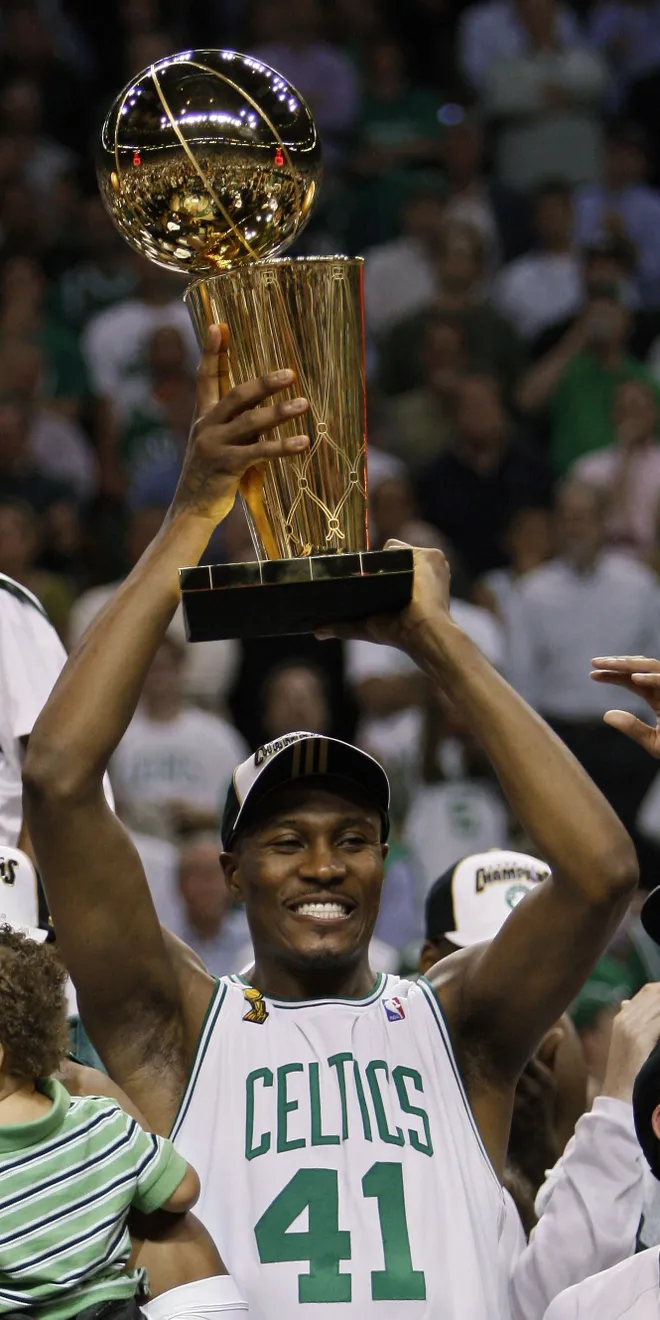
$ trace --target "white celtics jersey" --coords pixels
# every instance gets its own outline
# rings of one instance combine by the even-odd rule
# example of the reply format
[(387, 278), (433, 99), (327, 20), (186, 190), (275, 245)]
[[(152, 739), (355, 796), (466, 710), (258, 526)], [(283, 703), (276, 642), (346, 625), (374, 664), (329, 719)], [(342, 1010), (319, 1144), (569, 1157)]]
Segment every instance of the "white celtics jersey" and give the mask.
[(294, 1314), (313, 1320), (387, 1316), (397, 1320), (497, 1320), (507, 1312), (498, 1292), (498, 1237), (504, 1218), (502, 1191), (482, 1145), (459, 1078), (444, 1020), (430, 986), (380, 974), (370, 995), (362, 1000), (280, 1001), (261, 996), (236, 975), (219, 981), (202, 1031), (195, 1063), (172, 1133), (177, 1148), (198, 1170), (203, 1191), (195, 1211), (209, 1229), (255, 1320), (290, 1320)]

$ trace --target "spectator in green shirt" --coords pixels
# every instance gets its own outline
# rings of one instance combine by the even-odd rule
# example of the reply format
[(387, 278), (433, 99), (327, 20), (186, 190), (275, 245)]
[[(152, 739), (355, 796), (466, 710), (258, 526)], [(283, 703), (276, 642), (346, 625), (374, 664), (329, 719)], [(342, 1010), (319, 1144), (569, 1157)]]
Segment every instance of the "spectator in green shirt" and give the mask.
[(634, 379), (645, 381), (657, 394), (657, 386), (645, 365), (630, 352), (631, 317), (615, 284), (592, 284), (588, 289), (587, 302), (582, 313), (553, 348), (532, 365), (520, 382), (517, 399), (520, 410), (529, 415), (545, 413), (549, 426), (551, 456), (558, 471), (565, 472), (573, 462), (584, 454), (613, 445), (616, 441), (613, 406), (616, 392), (622, 381)]

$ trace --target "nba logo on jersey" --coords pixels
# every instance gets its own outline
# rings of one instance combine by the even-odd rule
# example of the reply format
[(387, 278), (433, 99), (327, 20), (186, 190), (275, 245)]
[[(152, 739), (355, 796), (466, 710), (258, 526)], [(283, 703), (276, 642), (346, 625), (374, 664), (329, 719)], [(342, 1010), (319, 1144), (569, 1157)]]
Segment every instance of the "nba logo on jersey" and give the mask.
[(383, 1000), (383, 1005), (388, 1021), (393, 1022), (405, 1019), (405, 1012), (401, 1001), (397, 996), (390, 1000)]

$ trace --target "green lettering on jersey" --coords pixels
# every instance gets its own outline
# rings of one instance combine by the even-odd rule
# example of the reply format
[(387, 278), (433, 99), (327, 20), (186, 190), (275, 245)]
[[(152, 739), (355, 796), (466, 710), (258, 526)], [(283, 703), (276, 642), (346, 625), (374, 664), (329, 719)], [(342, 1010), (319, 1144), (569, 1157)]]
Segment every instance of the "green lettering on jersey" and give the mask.
[(425, 1141), (423, 1141), (414, 1129), (408, 1129), (408, 1135), (411, 1147), (429, 1156), (434, 1155), (428, 1116), (424, 1109), (413, 1105), (408, 1096), (406, 1086), (406, 1079), (410, 1079), (415, 1089), (423, 1095), (423, 1084), (421, 1076), (417, 1070), (402, 1066), (398, 1066), (393, 1069), (392, 1075), (402, 1111), (406, 1114), (420, 1118), (424, 1127)]
[(309, 1080), (311, 1123), (311, 1146), (330, 1145), (340, 1144), (340, 1137), (336, 1135), (327, 1135), (322, 1132), (322, 1121), (320, 1097), (319, 1072), (319, 1065), (316, 1061), (309, 1064)]
[(404, 1133), (398, 1126), (395, 1133), (390, 1131), (387, 1122), (383, 1100), (376, 1074), (380, 1071), (384, 1072), (386, 1079), (389, 1083), (389, 1068), (384, 1060), (371, 1060), (366, 1069), (366, 1075), (370, 1090), (374, 1107), (379, 1134), (384, 1142), (402, 1147), (405, 1143)]
[[(254, 1231), (261, 1264), (303, 1261), (309, 1261), (309, 1271), (298, 1275), (298, 1303), (350, 1303), (352, 1296), (352, 1275), (340, 1272), (340, 1262), (351, 1259), (351, 1232), (339, 1230), (338, 1174), (334, 1169), (300, 1169), (267, 1208), (256, 1225)], [(308, 1231), (291, 1231), (291, 1226), (306, 1209), (308, 1216)]]
[(334, 1055), (328, 1059), (328, 1067), (336, 1067), (337, 1071), (337, 1078), (340, 1096), (342, 1119), (342, 1141), (346, 1141), (349, 1135), (346, 1084), (344, 1065), (348, 1062), (352, 1062), (353, 1058), (351, 1053), (347, 1052)]
[(363, 1196), (376, 1198), (380, 1221), (385, 1269), (371, 1272), (371, 1288), (372, 1298), (375, 1302), (411, 1300), (423, 1302), (426, 1298), (426, 1283), (424, 1271), (413, 1269), (405, 1203), (402, 1167), (400, 1163), (378, 1162), (362, 1178)]
[(287, 1075), (296, 1072), (304, 1072), (304, 1067), (302, 1063), (291, 1063), (278, 1067), (277, 1072), (277, 1152), (282, 1153), (304, 1147), (306, 1143), (304, 1138), (289, 1139), (287, 1135), (288, 1114), (299, 1108), (299, 1102), (295, 1100), (289, 1100), (287, 1096)]
[(354, 1060), (353, 1066), (354, 1076), (354, 1080), (362, 1122), (365, 1140), (372, 1142), (372, 1130), (361, 1077), (357, 1060)]
[(254, 1119), (254, 1093), (255, 1083), (260, 1079), (265, 1087), (273, 1087), (273, 1072), (267, 1068), (262, 1068), (251, 1072), (246, 1079), (246, 1118), (245, 1151), (246, 1159), (250, 1160), (265, 1153), (270, 1149), (271, 1137), (269, 1132), (263, 1133), (257, 1145), (253, 1145), (254, 1137), (253, 1131)]

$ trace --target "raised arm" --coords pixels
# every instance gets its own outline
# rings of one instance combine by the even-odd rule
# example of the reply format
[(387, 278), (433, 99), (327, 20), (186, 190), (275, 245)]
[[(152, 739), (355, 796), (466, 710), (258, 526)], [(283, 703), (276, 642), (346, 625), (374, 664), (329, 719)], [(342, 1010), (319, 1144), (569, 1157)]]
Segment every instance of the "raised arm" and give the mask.
[(460, 962), (461, 974), (452, 975), (452, 958), (438, 965), (432, 976), (469, 1072), (469, 1058), (479, 1058), (478, 1076), (494, 1089), (511, 1085), (545, 1032), (554, 1024), (578, 990), (618, 924), (637, 881), (637, 862), (632, 842), (601, 794), (560, 740), (486, 660), (448, 615), (449, 570), (441, 551), (416, 551), (414, 600), (398, 620), (372, 620), (369, 625), (370, 638), (403, 646), (447, 697), (456, 704), (490, 760), (514, 814), (552, 869), (552, 876), (515, 908), (496, 939)]
[(451, 1011), (466, 1046), (473, 1040), (482, 1056), (489, 1056), (496, 1075), (514, 1080), (544, 1033), (553, 1025), (577, 992), (619, 922), (638, 879), (634, 846), (610, 806), (565, 746), (452, 623), (443, 609), (435, 609), (411, 640), (416, 659), (459, 708), (487, 754), (516, 818), (552, 869), (552, 877), (515, 908), (496, 939), (469, 963), (459, 1002), (451, 1002)]
[(292, 383), (293, 372), (278, 372), (237, 387), (221, 399), (220, 378), (226, 374), (226, 332), (212, 328), (199, 370), (197, 408), (178, 490), (161, 532), (71, 656), (31, 736), (24, 769), (25, 811), (65, 963), (75, 983), (83, 1020), (109, 1071), (134, 1100), (157, 1131), (168, 1131), (184, 1084), (187, 1067), (213, 984), (203, 973), (187, 978), (181, 989), (171, 945), (164, 942), (139, 857), (126, 831), (104, 802), (102, 775), (134, 712), (145, 677), (179, 601), (178, 567), (198, 562), (215, 526), (232, 507), (241, 475), (253, 464), (299, 452), (309, 443), (305, 436), (279, 440), (258, 437), (286, 419), (293, 419), (307, 410), (305, 400), (256, 406)]

